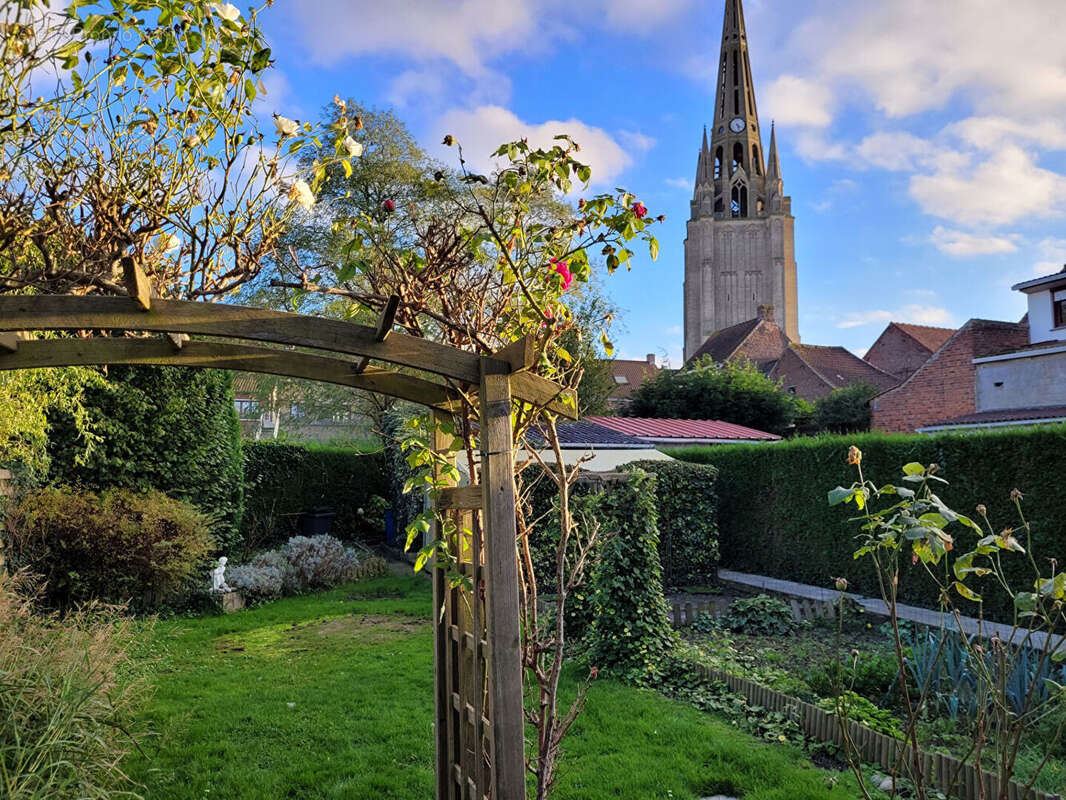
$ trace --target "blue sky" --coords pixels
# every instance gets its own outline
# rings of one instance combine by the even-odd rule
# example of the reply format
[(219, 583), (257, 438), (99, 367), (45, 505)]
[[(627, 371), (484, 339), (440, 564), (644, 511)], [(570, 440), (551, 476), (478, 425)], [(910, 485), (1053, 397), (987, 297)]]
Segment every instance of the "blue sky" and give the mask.
[[(852, 0), (744, 0), (761, 127), (776, 119), (784, 178), (796, 220), (800, 331), (805, 343), (842, 345), (863, 353), (890, 320), (956, 327), (970, 317), (1017, 320), (1024, 312), (1023, 297), (1009, 288), (1013, 282), (1059, 270), (1066, 259), (1066, 53), (1066, 4), (1058, 0), (880, 0), (856, 3)], [(623, 329), (614, 335), (620, 356), (642, 358), (648, 351), (681, 362), (683, 242), (702, 127), (710, 119), (724, 0), (402, 0), (279, 0), (263, 17), (278, 62), (263, 106), (289, 116), (310, 118), (337, 92), (379, 107), (392, 107), (430, 151), (446, 160), (455, 154), (438, 145), (444, 133), (454, 133), (475, 163), (503, 141), (528, 135), (535, 141), (566, 130), (576, 138), (599, 180), (591, 190), (624, 186), (640, 196), (654, 215), (665, 213), (659, 261), (639, 258), (630, 273), (608, 278), (606, 289), (623, 310)]]

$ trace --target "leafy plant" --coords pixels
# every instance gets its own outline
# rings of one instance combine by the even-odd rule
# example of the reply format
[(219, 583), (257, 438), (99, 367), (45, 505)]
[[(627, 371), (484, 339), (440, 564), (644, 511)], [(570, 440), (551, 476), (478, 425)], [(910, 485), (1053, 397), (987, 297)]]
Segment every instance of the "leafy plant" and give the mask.
[(730, 605), (728, 613), (721, 618), (721, 625), (735, 632), (757, 635), (786, 635), (792, 632), (796, 626), (791, 609), (783, 600), (763, 594), (754, 597), (737, 599)]
[(0, 794), (11, 800), (64, 800), (72, 797), (101, 800), (122, 796), (136, 797), (134, 784), (126, 777), (119, 763), (143, 731), (136, 717), (144, 692), (142, 683), (119, 675), (127, 669), (134, 632), (131, 620), (117, 608), (90, 602), (62, 616), (41, 613), (36, 604), (39, 588), (22, 573), (12, 576), (0, 571), (0, 720)]
[(879, 707), (868, 699), (852, 691), (846, 691), (834, 697), (824, 698), (817, 703), (817, 707), (833, 712), (842, 718), (859, 723), (880, 733), (902, 740), (904, 735), (899, 722), (890, 712)]
[[(354, 578), (360, 565), (359, 553), (328, 534), (310, 537), (291, 537), (284, 547), (257, 554), (246, 564), (238, 564), (226, 570), (226, 582), (243, 594), (249, 602), (258, 603), (286, 596), (331, 588)], [(370, 564), (377, 574), (387, 570), (387, 566), (380, 557)]]
[(137, 610), (150, 610), (160, 606), (178, 591), (186, 579), (205, 567), (208, 554), (215, 548), (211, 530), (213, 520), (190, 505), (154, 491), (139, 493), (124, 489), (113, 489), (97, 494), (62, 488), (45, 488), (24, 493), (10, 513), (13, 530), (6, 540), (9, 564), (32, 571), (45, 579), (45, 595), (51, 604), (65, 609), (92, 600), (131, 604)]
[(823, 697), (830, 698), (838, 695), (842, 687), (872, 702), (882, 702), (889, 694), (896, 682), (898, 674), (898, 669), (894, 655), (879, 653), (860, 653), (856, 650), (854, 655), (844, 660), (833, 659), (827, 664), (813, 669), (808, 672), (806, 679), (808, 684), (815, 693)]
[[(1018, 519), (1012, 527), (993, 526), (983, 503), (976, 506), (976, 520), (952, 510), (937, 493), (947, 484), (934, 464), (906, 463), (899, 483), (878, 486), (864, 478), (862, 452), (852, 445), (847, 456), (860, 478), (850, 488), (838, 487), (829, 493), (829, 504), (853, 503), (859, 513), (856, 557), (873, 563), (889, 614), (890, 628), (900, 674), (909, 674), (914, 681), (902, 680), (897, 683), (904, 720), (904, 742), (898, 751), (895, 774), (909, 778), (919, 800), (932, 796), (932, 781), (923, 768), (917, 723), (927, 712), (946, 705), (949, 714), (967, 713), (974, 741), (965, 758), (981, 768), (989, 761), (1004, 783), (1000, 795), (1007, 794), (1006, 782), (1013, 779), (1024, 733), (1066, 708), (1066, 685), (1050, 677), (1066, 655), (1053, 634), (1065, 624), (1066, 573), (1057, 572), (1057, 562), (1051, 558), (1049, 571), (1042, 570), (1033, 552), (1033, 533), (1022, 509), (1022, 493), (1015, 488), (1009, 495)], [(901, 563), (916, 564), (936, 589), (940, 608), (953, 625), (907, 637), (900, 629), (898, 611)], [(1013, 624), (1008, 635), (964, 635), (959, 601), (981, 605), (980, 580), (988, 577), (1012, 598)], [(847, 707), (841, 708), (841, 724), (848, 755), (866, 798), (870, 797), (862, 778), (860, 756), (847, 734)], [(1004, 565), (1009, 559), (1021, 559), (1031, 570), (1022, 590), (1013, 588)], [(1047, 760), (1039, 762), (1026, 787), (1031, 787)], [(1041, 743), (1046, 754), (1051, 743)], [(1052, 741), (1063, 735), (1061, 727)]]

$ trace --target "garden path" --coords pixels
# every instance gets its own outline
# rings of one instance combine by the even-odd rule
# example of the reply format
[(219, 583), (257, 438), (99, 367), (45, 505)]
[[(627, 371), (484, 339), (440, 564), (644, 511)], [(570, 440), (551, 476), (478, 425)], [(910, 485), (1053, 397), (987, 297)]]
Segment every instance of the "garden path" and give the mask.
[[(818, 601), (834, 602), (838, 593), (834, 590), (791, 581), (737, 572), (726, 569), (719, 569), (718, 576), (721, 580), (766, 591)], [(987, 639), (996, 634), (1003, 641), (1022, 640), (1027, 633), (1023, 630), (1015, 630), (1009, 625), (963, 616), (961, 622), (963, 630), (968, 634), (978, 634)], [(937, 628), (944, 624), (951, 628), (955, 627), (954, 618), (941, 612), (899, 603), (897, 609), (898, 616), (902, 619)], [(849, 597), (864, 607), (867, 612), (888, 617), (888, 608), (882, 599), (865, 597), (854, 593), (848, 593)], [(1047, 644), (1048, 634), (1041, 632), (1032, 632), (1029, 640), (1032, 646), (1042, 650)], [(1060, 635), (1056, 643), (1053, 639), (1054, 649), (1066, 647), (1066, 636)]]

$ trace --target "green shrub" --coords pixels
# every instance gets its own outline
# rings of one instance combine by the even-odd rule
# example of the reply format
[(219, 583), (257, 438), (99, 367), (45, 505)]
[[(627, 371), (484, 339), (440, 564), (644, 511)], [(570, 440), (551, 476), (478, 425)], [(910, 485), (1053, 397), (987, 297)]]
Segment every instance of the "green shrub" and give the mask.
[(849, 689), (855, 693), (875, 703), (880, 703), (888, 696), (897, 679), (898, 669), (895, 656), (889, 653), (873, 653), (865, 652), (857, 660), (833, 661), (813, 669), (807, 674), (807, 682), (813, 692), (822, 697), (835, 697), (841, 689)]
[(121, 796), (135, 788), (119, 767), (120, 759), (133, 748), (138, 726), (136, 713), (142, 693), (140, 684), (117, 675), (127, 670), (133, 633), (131, 621), (110, 607), (90, 604), (60, 617), (38, 613), (33, 590), (24, 575), (8, 576), (0, 571), (0, 708), (0, 795), (11, 800), (64, 800), (72, 797), (99, 800)]
[(190, 505), (154, 491), (140, 493), (125, 489), (110, 489), (99, 494), (52, 487), (24, 493), (11, 511), (12, 532), (7, 537), (7, 558), (13, 568), (23, 568), (46, 579), (46, 599), (61, 609), (91, 600), (130, 604), (137, 610), (155, 609), (172, 597), (197, 570), (206, 569), (206, 558), (215, 545), (211, 532), (212, 519)]
[(721, 618), (721, 625), (734, 632), (755, 635), (787, 635), (795, 629), (795, 623), (791, 609), (783, 600), (763, 594), (754, 597), (737, 599), (730, 605), (728, 613)]
[(674, 461), (639, 461), (623, 466), (623, 471), (641, 469), (656, 476), (655, 487), (655, 502), (658, 515), (659, 540), (659, 553), (663, 571), (663, 581), (666, 586), (684, 586), (704, 582), (716, 576), (719, 554), (715, 483), (718, 471), (713, 467)]
[[(798, 581), (822, 587), (832, 586), (832, 577), (847, 577), (851, 590), (870, 596), (880, 596), (875, 576), (868, 559), (854, 560), (855, 531), (847, 513), (826, 503), (827, 492), (838, 485), (851, 485), (855, 474), (846, 462), (847, 448), (854, 443), (864, 454), (863, 467), (869, 475), (896, 476), (902, 463), (938, 463), (941, 475), (950, 482), (938, 493), (948, 506), (967, 513), (983, 502), (991, 518), (1012, 525), (1015, 518), (1008, 492), (1017, 487), (1025, 494), (1035, 552), (1054, 556), (1066, 550), (1066, 493), (1061, 490), (1062, 454), (1066, 447), (1066, 426), (1057, 425), (1021, 430), (1000, 430), (927, 436), (873, 433), (796, 439), (770, 445), (691, 448), (672, 452), (673, 456), (697, 463), (710, 463), (718, 468), (717, 491), (722, 565), (738, 571)], [(900, 601), (935, 608), (939, 598), (921, 566), (907, 564), (899, 582)], [(1011, 605), (1001, 588), (986, 579), (974, 581), (973, 589), (984, 597), (985, 616), (1009, 618)], [(1005, 567), (1016, 586), (1031, 578), (1020, 558)], [(975, 542), (966, 539), (958, 545), (968, 551)]]
[(648, 685), (657, 681), (663, 665), (678, 643), (678, 637), (670, 626), (658, 553), (657, 513), (655, 506), (655, 478), (639, 469), (630, 472), (628, 480), (614, 483), (609, 490), (596, 494), (598, 517), (608, 537), (602, 545), (601, 554), (591, 580), (595, 616), (586, 639), (590, 664), (629, 683)]
[(838, 697), (821, 699), (817, 704), (822, 709), (833, 712), (839, 716), (843, 714), (849, 720), (863, 725), (885, 735), (902, 740), (904, 735), (899, 722), (889, 711), (880, 708), (867, 699), (851, 691), (846, 691)]
[(219, 548), (227, 552), (237, 544), (242, 504), (243, 464), (239, 423), (234, 406), (231, 372), (167, 367), (109, 367), (106, 381), (86, 387), (81, 398), (92, 432), (100, 439), (80, 463), (75, 457), (84, 451), (81, 428), (70, 413), (58, 409), (50, 414), (48, 451), (51, 461), (49, 482), (95, 491), (115, 487), (144, 491), (152, 489), (189, 503), (220, 520), (215, 533)]
[(300, 513), (314, 507), (328, 507), (336, 512), (330, 534), (347, 541), (359, 540), (376, 543), (384, 542), (382, 498), (389, 493), (389, 478), (384, 456), (381, 452), (361, 453), (347, 448), (257, 442), (245, 444), (245, 512), (242, 530), (246, 553), (282, 544), (299, 533)]

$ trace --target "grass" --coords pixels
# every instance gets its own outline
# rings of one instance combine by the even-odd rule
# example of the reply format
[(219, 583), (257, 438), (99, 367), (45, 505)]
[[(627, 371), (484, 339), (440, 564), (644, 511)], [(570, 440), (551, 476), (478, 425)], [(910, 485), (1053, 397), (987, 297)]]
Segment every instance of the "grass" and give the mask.
[[(405, 576), (376, 579), (315, 596), (288, 599), (229, 616), (161, 621), (142, 633), (142, 654), (155, 694), (146, 712), (159, 734), (123, 764), (151, 800), (185, 800), (193, 798), (427, 798), (433, 794), (432, 667), (429, 585), (422, 577)], [(601, 679), (592, 686), (587, 707), (567, 740), (555, 797), (561, 800), (696, 798), (722, 793), (754, 800), (837, 800), (855, 796), (848, 775), (832, 790), (834, 776), (813, 767), (796, 747), (763, 744), (726, 723), (654, 693)], [(577, 684), (569, 674), (563, 690), (572, 694)]]

